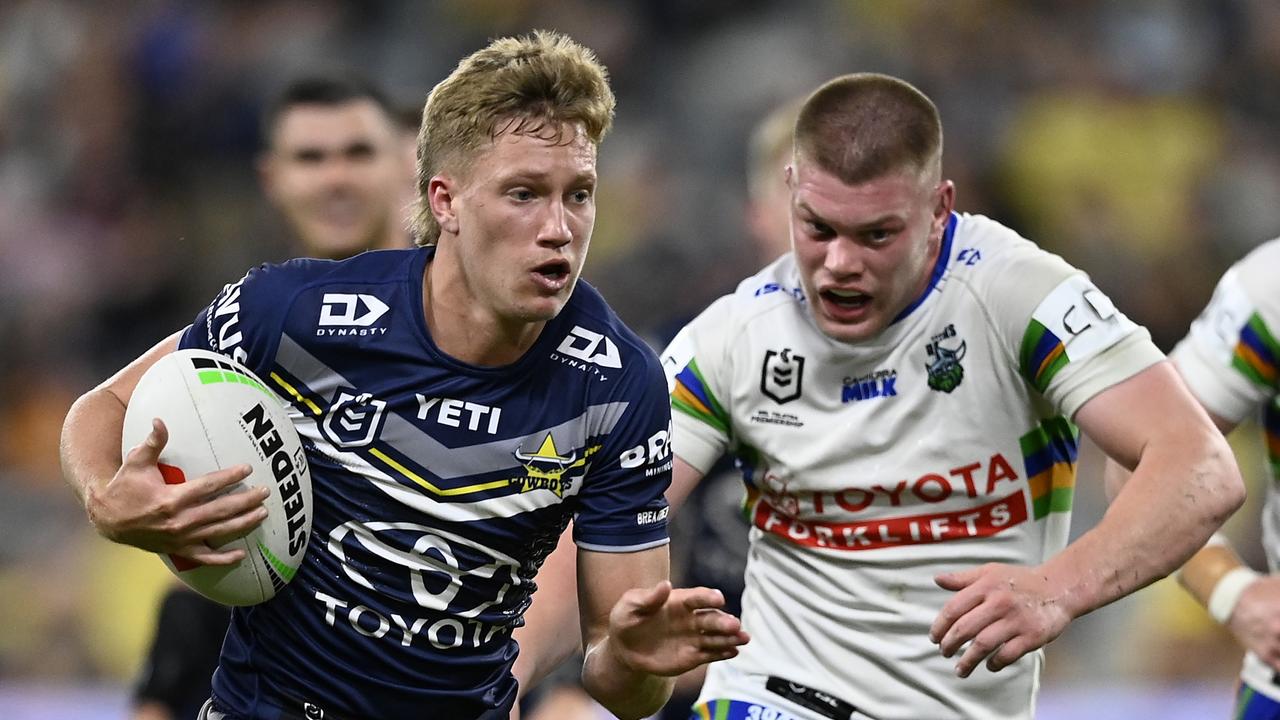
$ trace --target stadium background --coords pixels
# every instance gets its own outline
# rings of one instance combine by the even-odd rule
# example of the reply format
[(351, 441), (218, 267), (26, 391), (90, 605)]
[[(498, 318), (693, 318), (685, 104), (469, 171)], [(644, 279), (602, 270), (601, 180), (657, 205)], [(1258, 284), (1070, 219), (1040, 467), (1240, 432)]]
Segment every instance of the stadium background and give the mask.
[[(286, 258), (289, 246), (261, 196), (252, 169), (259, 110), (273, 91), (294, 74), (354, 67), (386, 85), (398, 101), (415, 107), (460, 58), (494, 36), (543, 27), (564, 31), (596, 50), (612, 74), (619, 101), (615, 130), (602, 148), (599, 220), (586, 273), (632, 326), (655, 339), (754, 269), (742, 224), (746, 133), (768, 110), (838, 73), (873, 69), (907, 77), (936, 99), (947, 127), (945, 173), (958, 182), (959, 209), (990, 214), (1082, 267), (1168, 351), (1206, 300), (1220, 271), (1251, 247), (1280, 233), (1280, 5), (1272, 1), (1105, 1), (833, 2), (632, 0), (627, 2), (462, 0), (447, 2), (8, 0), (0, 4), (0, 616), (0, 715), (6, 718), (122, 718), (125, 683), (139, 663), (165, 573), (158, 560), (98, 540), (60, 478), (56, 448), (60, 422), (73, 399), (162, 336), (184, 325), (218, 288), (257, 262)], [(1240, 650), (1168, 580), (1074, 624), (1049, 650), (1041, 718), (1227, 717)], [(1251, 563), (1260, 568), (1256, 498), (1228, 528)], [(1075, 528), (1090, 526), (1103, 510), (1100, 486), (1085, 467), (1077, 495)], [(1249, 427), (1234, 437), (1253, 490), (1260, 490), (1260, 447)]]

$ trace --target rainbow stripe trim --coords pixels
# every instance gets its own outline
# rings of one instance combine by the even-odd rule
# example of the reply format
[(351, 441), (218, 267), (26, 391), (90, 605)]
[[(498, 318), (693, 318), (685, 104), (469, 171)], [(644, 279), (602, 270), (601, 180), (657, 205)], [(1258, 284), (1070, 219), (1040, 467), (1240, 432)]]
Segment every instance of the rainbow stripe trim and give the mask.
[(690, 720), (757, 720), (768, 717), (792, 717), (775, 710), (758, 704), (735, 700), (721, 699), (716, 699), (697, 705), (691, 709)]
[(1280, 344), (1270, 332), (1260, 316), (1255, 312), (1242, 329), (1232, 359), (1232, 366), (1255, 383), (1270, 388), (1280, 387)]
[(1054, 376), (1069, 363), (1064, 344), (1054, 333), (1038, 321), (1032, 319), (1023, 338), (1020, 351), (1020, 372), (1039, 392), (1044, 393)]
[(1053, 512), (1069, 512), (1072, 507), (1077, 462), (1079, 429), (1061, 416), (1042, 421), (1040, 426), (1020, 438), (1020, 444), (1032, 497), (1033, 517), (1038, 520)]
[(675, 387), (672, 393), (672, 407), (705, 423), (724, 433), (729, 434), (728, 414), (723, 408), (709, 389), (697, 366), (696, 360), (690, 360), (687, 366), (676, 375)]

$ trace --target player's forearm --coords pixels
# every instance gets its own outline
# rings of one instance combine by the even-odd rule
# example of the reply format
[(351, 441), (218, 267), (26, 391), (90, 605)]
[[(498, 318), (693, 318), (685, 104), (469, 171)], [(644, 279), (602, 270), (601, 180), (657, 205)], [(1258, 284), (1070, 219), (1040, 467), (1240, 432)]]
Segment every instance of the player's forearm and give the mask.
[(121, 465), (121, 441), (125, 407), (119, 398), (107, 389), (100, 387), (80, 397), (72, 406), (64, 422), (60, 444), (60, 455), (64, 478), (77, 494), (82, 503), (86, 502), (90, 487), (99, 488), (109, 482)]
[(1180, 583), (1198, 602), (1207, 607), (1214, 588), (1227, 573), (1245, 565), (1229, 545), (1221, 544), (1210, 544), (1196, 552), (1177, 574)]
[(1191, 557), (1244, 501), (1244, 486), (1226, 441), (1217, 433), (1205, 433), (1191, 441), (1167, 442), (1161, 447), (1149, 448), (1130, 479), (1118, 493), (1100, 523), (1044, 565), (1044, 570), (1066, 591), (1066, 602), (1074, 618), (1092, 611), (1171, 573)]
[(582, 679), (583, 686), (592, 697), (621, 720), (644, 718), (657, 712), (670, 698), (674, 685), (674, 678), (658, 676), (636, 670), (623, 662), (612, 650), (607, 637), (589, 647), (583, 664)]

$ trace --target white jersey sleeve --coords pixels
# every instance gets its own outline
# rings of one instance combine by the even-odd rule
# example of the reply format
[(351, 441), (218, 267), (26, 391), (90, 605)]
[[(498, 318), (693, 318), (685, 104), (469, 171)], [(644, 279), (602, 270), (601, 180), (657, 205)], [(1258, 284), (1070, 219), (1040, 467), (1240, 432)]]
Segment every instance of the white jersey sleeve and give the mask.
[(1057, 256), (1038, 249), (1030, 243), (1019, 243), (991, 258), (993, 266), (983, 275), (957, 276), (975, 294), (1010, 353), (1009, 359), (1029, 385), (1050, 403), (1055, 413), (1071, 418), (1088, 399), (1163, 359), (1163, 355), (1151, 341), (1149, 332), (1126, 317), (1090, 279)]
[(1240, 423), (1267, 400), (1280, 394), (1280, 280), (1280, 238), (1259, 247), (1227, 271), (1219, 282), (1209, 303), (1193, 323), (1189, 333), (1174, 350), (1172, 357), (1179, 371), (1198, 400), (1213, 413), (1234, 423)]
[(701, 472), (706, 473), (731, 444), (730, 408), (726, 404), (730, 397), (729, 387), (732, 376), (732, 357), (728, 350), (733, 333), (732, 326), (732, 296), (725, 296), (716, 301), (680, 331), (661, 356), (671, 395), (673, 423), (672, 446), (675, 454)]

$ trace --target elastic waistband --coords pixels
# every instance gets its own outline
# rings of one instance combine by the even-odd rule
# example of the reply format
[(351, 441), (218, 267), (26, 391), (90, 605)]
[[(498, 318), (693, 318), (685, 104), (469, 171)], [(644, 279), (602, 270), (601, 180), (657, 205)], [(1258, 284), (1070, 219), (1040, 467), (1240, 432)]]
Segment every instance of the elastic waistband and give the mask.
[(820, 690), (813, 689), (798, 683), (775, 676), (768, 676), (765, 685), (767, 690), (796, 704), (813, 711), (830, 720), (876, 720), (852, 704)]

